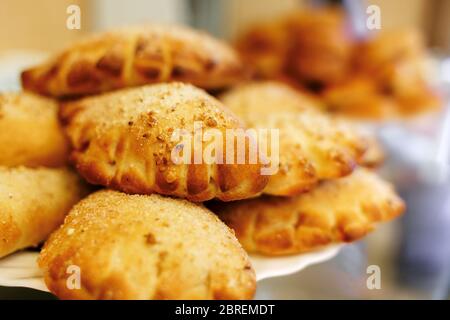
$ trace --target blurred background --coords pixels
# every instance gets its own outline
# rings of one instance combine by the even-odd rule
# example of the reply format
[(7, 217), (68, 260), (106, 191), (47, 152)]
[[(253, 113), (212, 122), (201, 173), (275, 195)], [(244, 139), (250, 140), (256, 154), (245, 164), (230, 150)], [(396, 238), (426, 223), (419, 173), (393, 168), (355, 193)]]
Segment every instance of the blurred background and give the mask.
[[(407, 204), (408, 210), (402, 219), (382, 226), (365, 240), (359, 243), (346, 246), (337, 257), (320, 265), (312, 266), (297, 274), (261, 281), (256, 298), (268, 299), (448, 299), (450, 284), (450, 183), (449, 178), (450, 120), (447, 103), (450, 83), (450, 0), (371, 0), (323, 1), (289, 0), (84, 0), (1, 0), (0, 5), (0, 86), (1, 90), (18, 88), (17, 70), (89, 33), (122, 25), (148, 22), (188, 24), (233, 42), (256, 25), (271, 22), (306, 6), (318, 7), (333, 4), (342, 7), (349, 24), (355, 28), (369, 5), (379, 5), (381, 16), (381, 31), (418, 30), (426, 44), (427, 77), (442, 98), (442, 107), (406, 120), (378, 119), (366, 119), (359, 121), (381, 140), (386, 153), (384, 165), (379, 169), (382, 175), (395, 184)], [(74, 4), (81, 8), (81, 28), (77, 30), (66, 29), (67, 7)], [(371, 265), (380, 266), (382, 288), (378, 290), (369, 290), (366, 285), (367, 269)], [(24, 289), (0, 288), (0, 298), (51, 297)]]
[[(253, 24), (273, 19), (312, 2), (319, 4), (328, 1), (284, 0), (168, 0), (163, 1), (151, 0), (41, 0), (37, 3), (31, 0), (2, 0), (0, 4), (0, 50), (17, 49), (28, 49), (50, 51), (60, 48), (86, 33), (105, 29), (119, 25), (149, 21), (156, 22), (189, 24), (207, 29), (216, 35), (231, 39)], [(445, 50), (450, 50), (450, 4), (448, 0), (372, 0), (364, 1), (365, 5), (376, 4), (381, 8), (383, 29), (417, 28), (423, 31), (430, 46)], [(65, 26), (67, 16), (66, 9), (70, 4), (77, 4), (81, 9), (82, 24), (80, 30), (68, 30)]]

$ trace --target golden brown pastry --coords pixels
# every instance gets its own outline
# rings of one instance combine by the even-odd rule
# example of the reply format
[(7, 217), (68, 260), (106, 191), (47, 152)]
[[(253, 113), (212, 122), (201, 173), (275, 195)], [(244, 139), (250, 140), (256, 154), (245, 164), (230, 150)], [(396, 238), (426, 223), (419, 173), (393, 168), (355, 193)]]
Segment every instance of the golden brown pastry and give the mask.
[(396, 31), (382, 32), (374, 36), (359, 46), (355, 54), (356, 62), (359, 71), (365, 73), (375, 80), (379, 88), (382, 92), (395, 98), (400, 112), (406, 115), (413, 114), (438, 108), (441, 104), (440, 98), (431, 88), (427, 76), (426, 67), (427, 63), (425, 47), (420, 33), (413, 30)]
[(338, 83), (346, 76), (350, 69), (351, 65), (351, 58), (353, 47), (353, 42), (347, 29), (344, 13), (340, 10), (333, 8), (328, 9), (317, 9), (303, 10), (286, 17), (286, 28), (290, 31), (290, 36), (289, 40), (292, 44), (292, 48), (288, 58), (287, 67), (287, 71), (300, 81), (316, 85), (320, 85)]
[(324, 85), (337, 83), (344, 79), (351, 68), (351, 64), (354, 42), (347, 31), (344, 12), (336, 8), (310, 9), (298, 11), (274, 21), (257, 24), (241, 35), (236, 42), (236, 46), (247, 66), (252, 70), (255, 77), (265, 79), (275, 79), (282, 75), (291, 79), (293, 83), (302, 83), (315, 88), (320, 88)]
[(322, 95), (327, 111), (338, 114), (342, 114), (346, 116), (362, 119), (370, 119), (383, 120), (398, 117), (399, 113), (398, 107), (394, 99), (381, 93), (378, 89), (376, 84), (370, 79), (366, 77), (355, 77), (336, 85), (330, 86), (325, 89)]
[(74, 172), (64, 168), (55, 169), (41, 168), (30, 168), (20, 167), (12, 168), (0, 167), (0, 258), (15, 251), (31, 246), (36, 246), (47, 238), (63, 221), (65, 216), (74, 204), (89, 192), (86, 186)]
[(359, 239), (374, 229), (377, 223), (391, 219), (402, 213), (404, 209), (404, 205), (402, 201), (396, 194), (391, 185), (382, 180), (369, 170), (360, 168), (348, 177), (324, 182), (310, 192), (291, 198), (270, 197), (266, 196), (248, 200), (223, 204), (212, 202), (211, 207), (228, 226), (235, 230), (238, 239), (247, 251), (269, 255), (280, 255), (300, 253), (312, 250), (324, 245), (339, 242), (351, 242)]
[[(241, 122), (218, 101), (201, 90), (189, 85), (178, 83), (172, 83), (135, 88), (83, 99), (63, 106), (62, 117), (67, 125), (66, 129), (74, 148), (72, 156), (78, 170), (89, 182), (102, 185), (130, 193), (148, 194), (157, 193), (181, 197), (194, 201), (203, 201), (216, 197), (225, 201), (247, 198), (259, 194), (267, 183), (268, 177), (261, 174), (263, 166), (260, 162), (253, 164), (246, 160), (244, 164), (232, 164), (226, 163), (226, 130), (241, 128)], [(194, 128), (195, 122), (203, 126), (203, 132), (212, 129), (218, 130), (221, 135), (219, 141), (224, 147), (222, 162), (214, 161), (209, 165), (205, 158), (205, 153), (194, 151), (195, 142), (190, 143), (192, 147), (173, 137), (183, 129), (191, 138), (198, 130)], [(251, 140), (247, 136), (245, 146), (230, 145), (236, 157), (239, 148), (244, 147), (245, 155), (249, 156)], [(172, 158), (174, 150), (187, 155), (191, 152), (191, 158), (187, 161)], [(204, 140), (199, 143), (204, 151), (211, 142)], [(194, 154), (199, 154), (201, 163), (195, 164)]]
[(224, 43), (205, 34), (185, 27), (175, 26), (149, 25), (145, 26), (124, 28), (92, 36), (80, 42), (73, 44), (45, 63), (22, 72), (22, 84), (25, 89), (56, 97), (84, 95), (110, 91), (115, 89), (152, 83), (175, 81), (188, 82), (206, 89), (217, 89), (231, 85), (242, 77), (242, 65), (236, 53)]
[[(222, 98), (223, 103), (244, 120), (249, 127), (263, 129), (279, 129), (279, 169), (277, 173), (270, 177), (269, 183), (263, 191), (268, 194), (282, 196), (289, 196), (301, 193), (311, 188), (321, 180), (341, 177), (351, 173), (356, 164), (365, 151), (366, 145), (365, 140), (354, 127), (347, 122), (340, 119), (330, 117), (320, 112), (315, 101), (299, 93), (285, 85), (273, 82), (260, 82), (258, 83), (251, 83), (228, 92)], [(272, 135), (270, 136), (268, 146), (271, 146)]]
[[(49, 238), (40, 254), (39, 264), (44, 270), (46, 283), (51, 292), (63, 299), (251, 299), (255, 291), (255, 274), (250, 264), (248, 257), (229, 228), (222, 223), (216, 216), (202, 206), (183, 200), (168, 198), (157, 195), (146, 196), (138, 195), (131, 195), (109, 190), (103, 190), (93, 194), (76, 205), (68, 215), (62, 227)], [(68, 289), (66, 283), (70, 274), (65, 271), (72, 265), (79, 267), (81, 283), (80, 289)]]
[(58, 105), (52, 100), (29, 93), (23, 92), (21, 93), (6, 93), (0, 94), (0, 144), (1, 148), (0, 157), (0, 165), (5, 166), (14, 166), (23, 165), (31, 167), (44, 166), (55, 167), (65, 165), (69, 152), (69, 144), (58, 121)]
[(262, 23), (254, 26), (241, 36), (236, 42), (236, 47), (242, 58), (247, 68), (251, 70), (253, 77), (266, 79), (275, 77), (280, 74), (284, 73), (290, 48), (289, 33), (283, 21), (275, 21), (270, 23)]

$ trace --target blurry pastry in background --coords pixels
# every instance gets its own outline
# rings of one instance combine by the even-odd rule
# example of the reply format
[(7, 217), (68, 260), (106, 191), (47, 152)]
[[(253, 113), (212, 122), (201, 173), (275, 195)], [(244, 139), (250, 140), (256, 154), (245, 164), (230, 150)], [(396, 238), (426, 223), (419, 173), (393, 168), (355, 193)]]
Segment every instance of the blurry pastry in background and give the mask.
[[(238, 200), (258, 195), (268, 182), (268, 176), (262, 175), (261, 170), (264, 166), (261, 160), (227, 163), (226, 147), (222, 148), (222, 154), (217, 154), (217, 158), (221, 157), (220, 161), (208, 161), (203, 151), (210, 145), (227, 146), (226, 129), (242, 129), (242, 121), (226, 108), (217, 100), (202, 90), (191, 85), (179, 83), (153, 85), (121, 90), (101, 95), (89, 97), (65, 104), (62, 108), (61, 115), (67, 133), (73, 146), (72, 158), (79, 173), (90, 182), (129, 193), (146, 194), (157, 193), (185, 198), (194, 201), (204, 201), (216, 197), (224, 201)], [(195, 148), (198, 134), (210, 128), (221, 134), (214, 144), (204, 136), (200, 136), (199, 148)], [(256, 143), (246, 136), (243, 154), (248, 155)], [(235, 156), (239, 147), (235, 142), (231, 150)], [(173, 155), (182, 154), (174, 159)], [(185, 142), (184, 136), (189, 140)]]
[(22, 72), (22, 84), (25, 89), (45, 95), (57, 97), (68, 97), (93, 94), (109, 91), (116, 89), (147, 84), (174, 81), (188, 82), (205, 89), (218, 89), (232, 85), (242, 78), (243, 65), (237, 53), (225, 43), (206, 34), (186, 27), (177, 26), (145, 25), (144, 26), (128, 27), (91, 36), (66, 48), (47, 62)]
[(281, 82), (268, 80), (264, 81), (252, 81), (240, 84), (227, 91), (218, 98), (228, 107), (248, 121), (253, 117), (261, 116), (262, 117), (267, 117), (276, 112), (298, 112), (306, 109), (313, 110), (319, 110), (323, 109), (321, 101), (311, 94), (306, 93), (302, 93)]
[(239, 38), (236, 43), (236, 48), (241, 55), (246, 67), (250, 70), (252, 75), (257, 78), (271, 78), (283, 73), (284, 71), (291, 42), (289, 38), (288, 31), (282, 21), (276, 21), (269, 23), (262, 23), (253, 27)]
[[(40, 253), (39, 264), (43, 270), (46, 283), (51, 292), (62, 299), (242, 299), (252, 299), (256, 287), (255, 273), (245, 252), (229, 228), (225, 225), (212, 213), (202, 206), (187, 201), (156, 195), (147, 196), (126, 194), (110, 190), (102, 190), (91, 195), (74, 206), (59, 230), (52, 234)], [(66, 285), (69, 275), (67, 267), (75, 265), (81, 269), (81, 289), (72, 290)]]
[(379, 92), (376, 84), (368, 78), (364, 77), (354, 77), (340, 84), (327, 87), (321, 94), (326, 110), (329, 112), (362, 119), (373, 119), (384, 120), (398, 116), (398, 110), (394, 99), (383, 95)]
[(69, 149), (69, 143), (58, 121), (58, 106), (56, 102), (50, 99), (25, 92), (19, 93), (6, 93), (0, 94), (0, 144), (1, 148), (0, 157), (0, 165), (5, 166), (15, 166), (22, 165), (30, 167), (46, 166), (51, 167), (56, 167), (64, 165), (68, 159)]
[(324, 182), (309, 192), (290, 198), (264, 196), (258, 198), (224, 204), (213, 202), (208, 205), (224, 222), (234, 230), (239, 241), (248, 252), (269, 255), (279, 255), (296, 254), (317, 249), (325, 245), (335, 243), (356, 241), (375, 229), (378, 223), (390, 220), (401, 214), (404, 210), (404, 203), (398, 196), (392, 186), (367, 169), (360, 168), (348, 177)]
[(345, 14), (340, 10), (336, 8), (328, 9), (315, 9), (303, 10), (291, 15), (286, 18), (286, 24), (291, 36), (289, 40), (292, 44), (292, 48), (288, 60), (286, 69), (297, 79), (302, 82), (316, 86), (320, 86), (339, 82), (346, 77), (351, 67), (351, 63), (353, 44), (354, 43), (346, 26)]
[(427, 59), (425, 46), (420, 34), (412, 30), (406, 30), (404, 31), (396, 31), (382, 32), (373, 36), (359, 46), (355, 52), (355, 61), (357, 68), (357, 72), (361, 72), (368, 75), (376, 84), (382, 93), (395, 99), (401, 113), (405, 115), (417, 113), (423, 111), (437, 108), (440, 104), (440, 100), (436, 93), (430, 88), (429, 80), (427, 74)]
[[(221, 98), (225, 105), (242, 118), (249, 128), (264, 129), (279, 129), (279, 171), (271, 177), (263, 193), (282, 196), (291, 196), (308, 190), (321, 180), (341, 177), (350, 174), (367, 148), (365, 140), (356, 128), (346, 121), (332, 117), (320, 111), (314, 100), (302, 95), (284, 84), (273, 82), (256, 82), (237, 87), (224, 94)], [(267, 146), (272, 146), (272, 134), (268, 140)]]
[(383, 120), (397, 117), (413, 115), (439, 108), (442, 103), (441, 99), (431, 87), (427, 71), (427, 53), (420, 34), (414, 31), (385, 31), (378, 34), (369, 34), (366, 39), (358, 39), (353, 36), (347, 22), (345, 13), (337, 8), (303, 9), (280, 18), (274, 22), (262, 23), (247, 31), (238, 42), (239, 51), (249, 66), (255, 70), (254, 77), (261, 79), (277, 80), (288, 84), (297, 90), (304, 92), (305, 88), (322, 100), (328, 111), (360, 118)]
[(48, 238), (51, 232), (57, 229), (72, 206), (89, 192), (87, 185), (71, 170), (64, 168), (53, 169), (49, 168), (27, 168), (23, 167), (9, 168), (0, 166), (0, 257), (30, 246), (36, 246)]

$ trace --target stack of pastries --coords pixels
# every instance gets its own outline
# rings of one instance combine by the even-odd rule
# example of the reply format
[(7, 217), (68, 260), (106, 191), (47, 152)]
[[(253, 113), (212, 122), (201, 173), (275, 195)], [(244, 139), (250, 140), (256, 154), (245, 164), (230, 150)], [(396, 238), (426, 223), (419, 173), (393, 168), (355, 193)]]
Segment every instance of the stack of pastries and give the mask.
[[(24, 92), (4, 94), (0, 97), (0, 144), (5, 152), (0, 155), (0, 256), (44, 242), (38, 262), (50, 291), (61, 299), (251, 299), (255, 293), (256, 277), (247, 252), (272, 255), (298, 254), (330, 244), (357, 240), (373, 230), (377, 223), (391, 219), (403, 211), (404, 205), (391, 186), (366, 167), (376, 166), (381, 159), (375, 141), (368, 139), (346, 120), (324, 114), (313, 99), (277, 82), (245, 82), (246, 75), (239, 55), (228, 45), (205, 34), (183, 27), (149, 25), (141, 27), (125, 28), (93, 36), (70, 46), (44, 63), (21, 73)], [(173, 162), (172, 150), (190, 148), (171, 139), (177, 129), (195, 135), (195, 123), (224, 132), (228, 130), (272, 128), (279, 131), (278, 147), (268, 152), (280, 155), (272, 175), (262, 174), (271, 163), (259, 158), (256, 162), (230, 163), (223, 161), (231, 152), (235, 156), (238, 146), (233, 142), (219, 162)], [(67, 285), (71, 265), (80, 269), (80, 286), (74, 288)], [(244, 154), (248, 160), (253, 140), (246, 136)], [(201, 147), (208, 148), (210, 141), (200, 140)], [(67, 160), (76, 171), (66, 168)]]
[(326, 7), (324, 8), (306, 8), (282, 17), (277, 20), (256, 25), (240, 36), (236, 43), (236, 47), (255, 78), (282, 80), (296, 88), (309, 91), (322, 101), (322, 107), (329, 112), (343, 114), (357, 118), (383, 120), (411, 116), (434, 110), (441, 106), (439, 95), (432, 89), (427, 77), (427, 56), (423, 40), (420, 34), (414, 30), (382, 31), (378, 33), (368, 33), (364, 38), (351, 33), (350, 23), (345, 14), (340, 8)]

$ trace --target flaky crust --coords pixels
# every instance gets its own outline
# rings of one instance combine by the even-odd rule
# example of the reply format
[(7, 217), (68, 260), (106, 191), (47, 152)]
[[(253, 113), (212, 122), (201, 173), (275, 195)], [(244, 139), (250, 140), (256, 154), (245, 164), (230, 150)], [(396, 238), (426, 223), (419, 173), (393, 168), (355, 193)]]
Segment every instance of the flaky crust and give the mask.
[[(67, 217), (62, 227), (49, 238), (40, 254), (39, 264), (45, 273), (45, 281), (50, 291), (63, 299), (248, 299), (253, 296), (255, 289), (255, 274), (251, 266), (247, 255), (229, 229), (213, 214), (203, 207), (183, 200), (168, 198), (157, 195), (146, 196), (138, 195), (128, 195), (108, 189), (93, 194), (76, 205)], [(66, 285), (68, 275), (66, 271), (71, 264), (79, 267), (81, 278), (81, 288), (69, 290)]]
[(211, 207), (228, 226), (235, 230), (238, 239), (247, 251), (269, 255), (277, 255), (294, 254), (314, 250), (321, 246), (338, 242), (351, 242), (359, 239), (374, 229), (377, 223), (391, 219), (404, 212), (404, 205), (402, 201), (396, 194), (391, 185), (382, 180), (369, 170), (360, 168), (348, 177), (324, 182), (310, 192), (291, 198), (270, 197), (266, 196), (248, 200), (224, 204), (211, 203)]
[(28, 168), (22, 167), (10, 168), (0, 167), (0, 257), (30, 246), (35, 246), (44, 241), (63, 221), (64, 217), (73, 205), (81, 199), (88, 191), (87, 187), (75, 173), (67, 169)]
[(315, 100), (301, 94), (283, 84), (274, 82), (258, 82), (248, 84), (230, 91), (222, 96), (223, 103), (244, 120), (248, 127), (279, 129), (279, 145), (280, 163), (278, 173), (270, 177), (269, 183), (263, 192), (271, 195), (286, 196), (295, 195), (310, 189), (321, 180), (341, 177), (350, 174), (366, 148), (366, 141), (352, 125), (344, 120), (326, 115), (318, 110), (320, 107)]
[(15, 166), (22, 165), (30, 167), (45, 166), (56, 167), (64, 165), (68, 159), (69, 151), (69, 144), (58, 121), (58, 105), (52, 100), (28, 93), (23, 92), (21, 93), (6, 93), (0, 94), (0, 165), (5, 166)]
[[(181, 129), (190, 134), (194, 134), (194, 122), (200, 122), (205, 130), (211, 128), (221, 130), (223, 139), (221, 142), (226, 146), (226, 137), (225, 130), (240, 128), (241, 124), (237, 118), (219, 102), (201, 90), (189, 85), (177, 83), (141, 87), (84, 99), (64, 106), (62, 110), (62, 119), (67, 124), (66, 129), (74, 148), (72, 156), (78, 170), (89, 182), (106, 186), (129, 193), (147, 194), (156, 193), (181, 197), (194, 201), (203, 201), (216, 197), (225, 201), (247, 198), (259, 194), (267, 183), (269, 177), (261, 175), (262, 164), (228, 164), (208, 163), (175, 164), (171, 156), (172, 152), (179, 141), (172, 141), (172, 135), (176, 129)], [(202, 141), (202, 151), (211, 143)], [(249, 152), (249, 139), (245, 146), (245, 153)]]
[(160, 82), (177, 81), (188, 82), (206, 89), (216, 89), (228, 86), (239, 80), (242, 75), (242, 65), (236, 53), (224, 43), (204, 33), (179, 26), (146, 25), (138, 27), (129, 27), (92, 36), (84, 41), (73, 44), (52, 59), (43, 64), (27, 70), (22, 73), (22, 84), (24, 88), (41, 94), (59, 97), (91, 94), (109, 91), (120, 88)]

